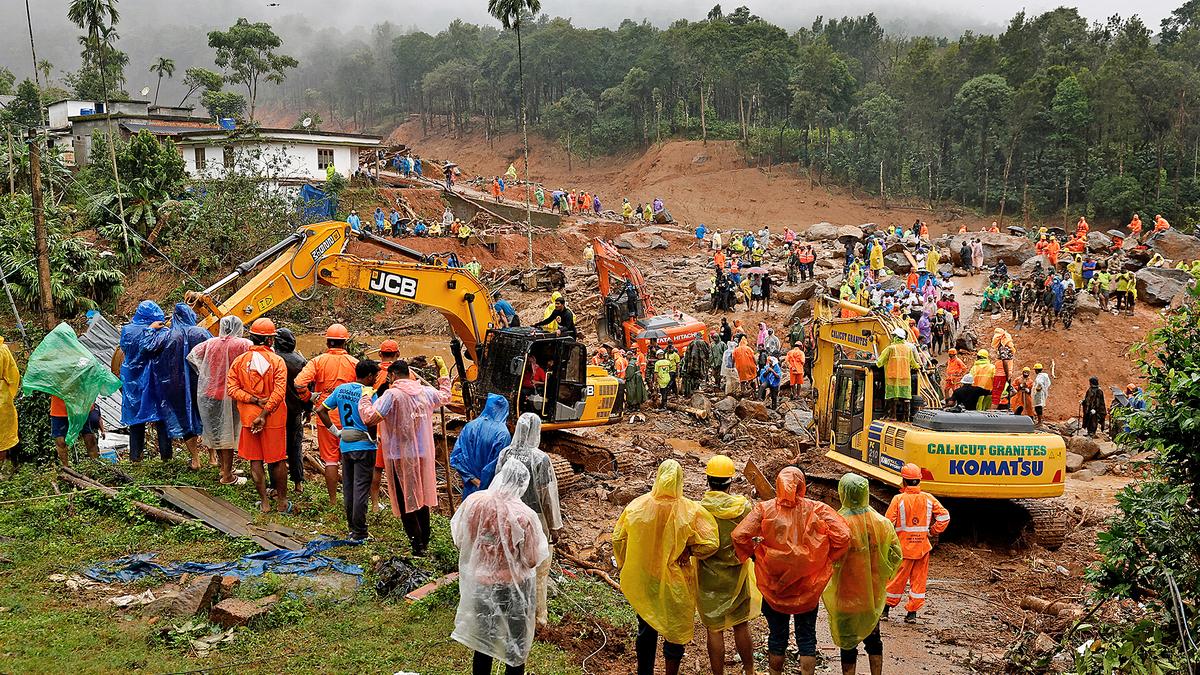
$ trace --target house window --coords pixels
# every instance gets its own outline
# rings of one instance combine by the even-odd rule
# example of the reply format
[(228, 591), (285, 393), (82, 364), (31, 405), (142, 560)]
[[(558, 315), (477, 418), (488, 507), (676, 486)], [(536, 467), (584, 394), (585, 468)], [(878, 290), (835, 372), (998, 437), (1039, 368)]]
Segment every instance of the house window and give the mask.
[(206, 161), (205, 148), (201, 147), (194, 148), (194, 157), (196, 169), (197, 172), (203, 172), (206, 168)]
[(317, 148), (317, 165), (319, 170), (324, 170), (331, 166), (334, 166), (334, 149), (329, 149)]
[(223, 165), (225, 169), (230, 170), (234, 168), (234, 148), (230, 146), (223, 147)]

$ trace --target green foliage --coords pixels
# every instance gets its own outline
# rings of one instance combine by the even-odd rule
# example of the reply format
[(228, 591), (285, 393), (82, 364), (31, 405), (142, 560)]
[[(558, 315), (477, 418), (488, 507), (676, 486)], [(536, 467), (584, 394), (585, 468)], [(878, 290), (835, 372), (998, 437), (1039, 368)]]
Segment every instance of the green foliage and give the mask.
[(1124, 445), (1152, 453), (1147, 478), (1124, 488), (1117, 496), (1118, 513), (1096, 539), (1101, 560), (1086, 573), (1100, 599), (1137, 600), (1145, 613), (1119, 625), (1102, 626), (1099, 632), (1108, 634), (1099, 647), (1077, 658), (1078, 672), (1134, 672), (1155, 673), (1176, 669), (1183, 656), (1176, 616), (1182, 615), (1183, 622), (1194, 625), (1199, 614), (1196, 603), (1200, 598), (1200, 503), (1200, 451), (1194, 440), (1200, 414), (1200, 308), (1194, 298), (1147, 337), (1138, 354), (1146, 383), (1144, 388), (1151, 404), (1144, 410), (1123, 414), (1121, 420), (1130, 428), (1117, 439)]
[(15, 82), (15, 76), (12, 71), (4, 67), (0, 67), (0, 95), (11, 95), (13, 85)]
[(18, 85), (15, 94), (15, 99), (0, 110), (0, 126), (11, 127), (10, 132), (19, 139), (23, 136), (22, 130), (38, 126), (43, 123), (43, 116), (40, 95), (37, 88), (31, 80), (27, 78)]
[(575, 578), (563, 577), (555, 579), (560, 592), (548, 602), (548, 610), (550, 621), (555, 624), (559, 624), (567, 617), (584, 615), (590, 618), (598, 619), (615, 628), (632, 630), (636, 627), (637, 615), (629, 604), (621, 594), (593, 577), (581, 575)]
[[(49, 464), (58, 461), (50, 429), (49, 414), (50, 396), (39, 392), (28, 395), (20, 395), (15, 402), (18, 418), (18, 430), (20, 445), (9, 453), (11, 457), (17, 463)], [(30, 335), (31, 342), (36, 345), (38, 331), (34, 330)], [(27, 327), (28, 332), (33, 327)]]
[(246, 97), (238, 93), (210, 89), (201, 94), (201, 103), (211, 116), (218, 118), (227, 118), (240, 119), (246, 110), (247, 104)]
[[(113, 257), (86, 240), (75, 236), (67, 230), (60, 210), (52, 210), (47, 213), (52, 295), (58, 316), (71, 317), (83, 311), (114, 301), (123, 291), (124, 276)], [(34, 307), (41, 300), (36, 265), (30, 263), (35, 257), (31, 198), (27, 193), (0, 196), (0, 267), (10, 273), (9, 280), (15, 301), (26, 307)]]
[[(118, 173), (121, 178), (119, 188), (104, 164), (89, 165), (88, 179), (94, 190), (89, 197), (87, 207), (91, 222), (130, 265), (143, 257), (143, 240), (155, 241), (159, 235), (170, 231), (170, 220), (180, 211), (180, 204), (174, 200), (181, 194), (187, 176), (183, 160), (170, 139), (163, 143), (144, 129), (126, 141), (118, 141), (116, 152)], [(96, 133), (93, 137), (93, 153), (107, 153), (107, 137)], [(117, 194), (124, 200), (124, 219), (122, 223)]]
[(227, 82), (245, 85), (249, 97), (250, 119), (253, 120), (260, 81), (279, 84), (285, 79), (287, 70), (296, 68), (299, 64), (295, 58), (276, 52), (282, 45), (282, 40), (275, 34), (270, 25), (264, 22), (251, 23), (246, 18), (240, 18), (227, 31), (212, 31), (208, 33), (208, 45), (216, 51), (215, 64), (227, 70)]
[[(314, 110), (305, 110), (297, 117), (297, 121), (292, 128), (297, 130), (314, 131), (319, 131), (323, 121), (321, 115)], [(303, 123), (305, 119), (310, 119), (310, 124), (306, 127)]]
[(193, 67), (185, 70), (185, 75), (183, 79), (183, 85), (187, 88), (179, 105), (183, 105), (196, 93), (200, 91), (219, 91), (225, 83), (222, 75), (210, 70), (198, 67)]

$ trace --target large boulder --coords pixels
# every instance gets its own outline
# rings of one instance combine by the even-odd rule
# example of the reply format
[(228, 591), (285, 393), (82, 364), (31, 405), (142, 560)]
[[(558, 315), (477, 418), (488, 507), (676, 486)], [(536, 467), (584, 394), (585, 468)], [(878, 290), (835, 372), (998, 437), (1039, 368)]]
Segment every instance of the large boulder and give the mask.
[(1135, 275), (1138, 294), (1138, 299), (1154, 306), (1162, 306), (1169, 305), (1173, 299), (1185, 293), (1187, 285), (1193, 278), (1188, 271), (1165, 268), (1146, 267), (1137, 271)]
[[(1036, 255), (1022, 262), (1016, 272), (1017, 279), (1031, 279), (1040, 261), (1045, 271), (1045, 264), (1040, 256)], [(1012, 273), (1011, 268), (1009, 273)]]
[(884, 276), (880, 283), (881, 288), (885, 291), (898, 291), (904, 288), (906, 283), (905, 278), (896, 274)]
[(1111, 246), (1112, 242), (1111, 238), (1103, 232), (1091, 231), (1086, 235), (1086, 243), (1089, 251), (1097, 252), (1106, 250)]
[(813, 413), (807, 410), (794, 409), (786, 413), (783, 419), (783, 425), (786, 430), (794, 435), (803, 436), (812, 436), (808, 429), (813, 420)]
[(907, 275), (910, 270), (913, 266), (908, 257), (905, 246), (897, 242), (890, 245), (884, 250), (884, 261), (885, 267), (894, 273), (899, 274)]
[(1068, 446), (1070, 452), (1081, 457), (1084, 462), (1095, 459), (1100, 454), (1100, 449), (1097, 443), (1093, 439), (1086, 436), (1073, 436), (1069, 439)]
[(1153, 237), (1149, 244), (1150, 248), (1159, 253), (1165, 258), (1173, 262), (1180, 261), (1190, 261), (1200, 258), (1200, 239), (1192, 235), (1186, 234), (1172, 228), (1164, 231)]
[(1076, 315), (1079, 317), (1090, 317), (1094, 322), (1102, 310), (1099, 303), (1095, 296), (1088, 292), (1079, 292), (1076, 297)]
[(762, 402), (744, 399), (737, 402), (734, 412), (739, 419), (752, 419), (766, 422), (770, 420), (770, 412), (767, 406)]
[(668, 248), (669, 244), (666, 239), (656, 233), (652, 233), (643, 230), (625, 232), (617, 236), (612, 242), (620, 249), (664, 249)]
[(1073, 473), (1079, 471), (1083, 466), (1085, 459), (1081, 456), (1072, 452), (1068, 452), (1066, 455), (1065, 465), (1068, 472)]
[(791, 285), (772, 289), (772, 297), (781, 303), (787, 305), (794, 305), (800, 301), (810, 299), (817, 293), (817, 283), (814, 281), (806, 281), (792, 287)]
[(853, 226), (839, 226), (826, 222), (822, 222), (810, 226), (804, 233), (804, 239), (811, 241), (835, 241), (844, 236), (848, 236), (858, 239), (863, 239), (863, 232), (860, 228)]
[(954, 263), (961, 266), (962, 262), (959, 253), (963, 242), (979, 238), (983, 245), (985, 265), (993, 265), (1000, 259), (1010, 266), (1018, 266), (1036, 254), (1033, 242), (1026, 238), (1002, 233), (976, 232), (962, 234), (946, 235), (936, 240), (939, 248), (948, 249)]
[(803, 320), (809, 318), (812, 314), (812, 301), (803, 299), (793, 303), (788, 313), (786, 320), (786, 325), (791, 325), (797, 320)]

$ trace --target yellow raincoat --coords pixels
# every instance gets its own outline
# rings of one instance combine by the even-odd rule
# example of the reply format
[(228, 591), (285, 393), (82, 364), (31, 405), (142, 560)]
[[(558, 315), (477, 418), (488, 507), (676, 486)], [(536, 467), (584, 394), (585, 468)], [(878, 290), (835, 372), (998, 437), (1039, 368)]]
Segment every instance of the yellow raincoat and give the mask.
[(834, 574), (822, 596), (829, 618), (833, 641), (841, 649), (853, 649), (872, 632), (879, 621), (886, 599), (886, 586), (902, 562), (902, 553), (899, 540), (890, 521), (869, 507), (869, 487), (867, 479), (854, 473), (846, 473), (837, 485), (842, 507), (838, 512), (849, 526), (851, 537), (850, 547), (844, 558), (835, 565)]
[(884, 258), (882, 245), (878, 243), (872, 247), (869, 261), (871, 270), (878, 272), (884, 268)]
[(0, 452), (8, 451), (19, 442), (18, 429), (18, 420), (14, 400), (20, 386), (20, 374), (15, 360), (1, 336), (0, 339)]
[(700, 504), (716, 519), (720, 544), (717, 552), (699, 563), (698, 576), (699, 593), (698, 602), (701, 621), (710, 630), (726, 630), (761, 615), (761, 594), (756, 585), (752, 561), (740, 562), (734, 550), (731, 537), (732, 531), (752, 509), (749, 499), (743, 496), (716, 491), (707, 491)]
[[(550, 300), (544, 312), (543, 318), (547, 318), (555, 311), (555, 302), (558, 298), (562, 297), (560, 292), (556, 291), (551, 294)], [(543, 328), (545, 331), (553, 333), (557, 330), (557, 321), (546, 324)], [(588, 247), (589, 251), (592, 247)]]
[(885, 369), (885, 399), (911, 399), (911, 371), (920, 368), (912, 345), (902, 339), (893, 337), (893, 342), (886, 347), (880, 354), (877, 361), (877, 366)]
[(666, 460), (659, 467), (655, 484), (651, 492), (632, 501), (619, 516), (612, 535), (613, 550), (621, 573), (620, 582), (622, 592), (636, 613), (668, 642), (685, 645), (693, 639), (697, 598), (697, 559), (707, 558), (718, 550), (719, 538), (716, 520), (700, 504), (683, 497), (683, 470), (676, 460)]
[(926, 262), (926, 271), (930, 274), (936, 275), (938, 272), (938, 267), (940, 263), (941, 254), (935, 247), (928, 252)]

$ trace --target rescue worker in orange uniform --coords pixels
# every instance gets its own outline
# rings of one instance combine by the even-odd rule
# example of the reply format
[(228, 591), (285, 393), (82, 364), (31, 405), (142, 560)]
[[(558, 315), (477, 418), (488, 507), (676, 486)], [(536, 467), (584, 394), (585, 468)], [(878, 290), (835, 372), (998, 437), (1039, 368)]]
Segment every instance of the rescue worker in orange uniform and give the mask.
[(1142, 233), (1142, 223), (1139, 215), (1135, 212), (1128, 226), (1132, 236), (1136, 238)]
[(1170, 228), (1169, 222), (1159, 214), (1155, 216), (1154, 228), (1154, 232), (1156, 233), (1164, 231)]
[(958, 358), (958, 350), (953, 348), (948, 351), (949, 357), (946, 367), (943, 389), (944, 398), (948, 401), (952, 392), (961, 385), (962, 378), (969, 371), (968, 367), (962, 360)]
[(1059, 254), (1061, 249), (1061, 245), (1056, 237), (1051, 237), (1050, 241), (1047, 247), (1046, 254), (1052, 271), (1057, 267)]
[(1077, 223), (1076, 232), (1076, 237), (1083, 238), (1087, 235), (1090, 230), (1090, 226), (1082, 215)]
[[(358, 360), (347, 353), (344, 347), (350, 336), (346, 327), (338, 322), (329, 326), (325, 334), (327, 347), (326, 352), (316, 356), (308, 362), (294, 380), (295, 390), (302, 400), (318, 405), (338, 386), (356, 380), (355, 369)], [(321, 460), (324, 465), (325, 479), (330, 505), (336, 506), (339, 480), (340, 442), (338, 438), (326, 428), (319, 428), (317, 432), (318, 447)], [(340, 428), (340, 414), (336, 411), (330, 411), (336, 427)]]
[(800, 343), (795, 343), (792, 348), (787, 354), (785, 359), (789, 374), (790, 392), (793, 399), (797, 398), (801, 388), (804, 384), (805, 380), (804, 374), (805, 356), (804, 351)]
[(922, 469), (915, 464), (909, 463), (902, 468), (903, 489), (892, 500), (885, 515), (893, 524), (899, 537), (903, 558), (898, 571), (887, 587), (887, 597), (883, 617), (888, 617), (890, 608), (899, 605), (907, 586), (909, 586), (909, 599), (905, 606), (907, 613), (904, 619), (905, 623), (915, 623), (918, 611), (924, 606), (929, 567), (929, 558), (932, 547), (928, 537), (940, 534), (949, 526), (950, 514), (935, 497), (921, 491)]
[(238, 455), (250, 462), (252, 477), (260, 497), (259, 507), (262, 512), (270, 512), (263, 464), (269, 465), (276, 487), (276, 508), (282, 512), (291, 512), (293, 506), (287, 499), (287, 486), (286, 433), (287, 411), (284, 401), (287, 389), (287, 366), (285, 361), (272, 350), (277, 328), (269, 318), (259, 318), (250, 326), (249, 337), (253, 345), (231, 363), (226, 378), (227, 395), (235, 401), (242, 426), (238, 442)]

